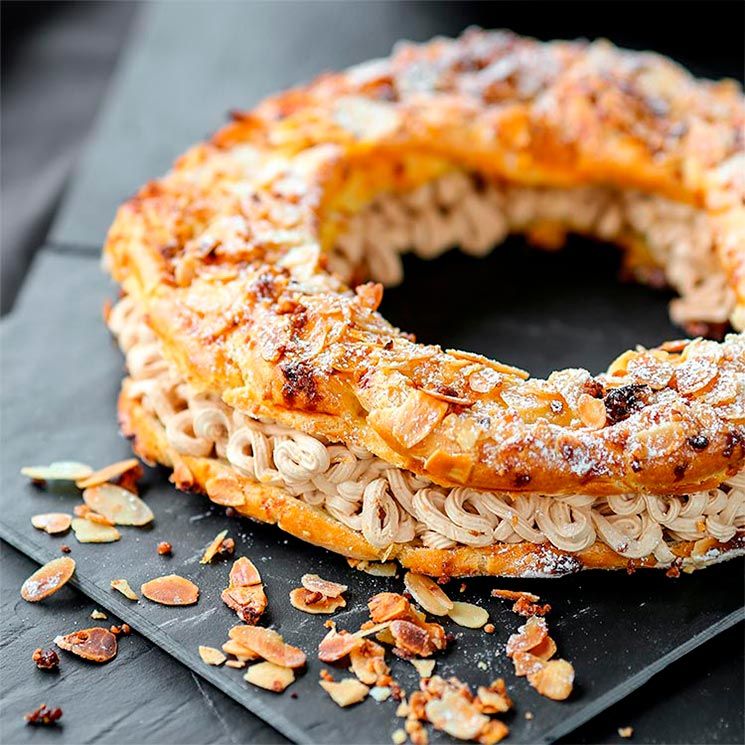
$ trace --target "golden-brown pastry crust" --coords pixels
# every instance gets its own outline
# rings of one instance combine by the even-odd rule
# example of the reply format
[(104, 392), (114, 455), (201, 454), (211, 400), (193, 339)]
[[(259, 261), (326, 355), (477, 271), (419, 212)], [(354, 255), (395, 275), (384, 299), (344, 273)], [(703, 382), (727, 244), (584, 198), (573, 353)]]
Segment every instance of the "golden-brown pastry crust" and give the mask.
[[(600, 541), (578, 553), (565, 552), (547, 543), (502, 543), (487, 547), (462, 547), (441, 549), (395, 544), (384, 550), (373, 547), (363, 536), (334, 519), (329, 513), (289, 495), (281, 489), (256, 482), (239, 474), (228, 464), (217, 459), (178, 455), (168, 443), (163, 427), (156, 417), (143, 408), (139, 399), (129, 393), (131, 381), (126, 379), (117, 405), (123, 434), (132, 438), (134, 451), (146, 462), (162, 464), (173, 469), (172, 480), (179, 489), (203, 491), (214, 503), (233, 507), (239, 514), (266, 523), (275, 524), (282, 530), (304, 541), (327, 549), (351, 559), (367, 561), (397, 560), (402, 566), (415, 572), (440, 577), (483, 576), (557, 577), (587, 569), (625, 569), (652, 568), (658, 566), (653, 556), (640, 560), (628, 560)], [(720, 543), (708, 538), (696, 542), (683, 540), (671, 547), (683, 568), (697, 569), (745, 552), (745, 535), (738, 533), (730, 542)]]
[[(105, 248), (113, 274), (144, 311), (167, 356), (194, 388), (212, 392), (236, 409), (337, 441), (361, 445), (388, 461), (445, 485), (541, 494), (685, 493), (717, 485), (745, 463), (745, 337), (736, 335), (722, 345), (687, 345), (681, 349), (631, 353), (604, 379), (585, 378), (567, 370), (547, 382), (532, 380), (500, 364), (415, 343), (376, 313), (382, 289), (364, 284), (354, 293), (326, 271), (324, 253), (349, 217), (382, 191), (403, 192), (457, 168), (518, 183), (560, 186), (603, 183), (665, 195), (705, 209), (715, 229), (717, 251), (737, 301), (732, 323), (745, 326), (745, 226), (742, 131), (745, 107), (735, 83), (697, 81), (664, 57), (620, 51), (605, 43), (540, 43), (502, 33), (468, 32), (458, 40), (403, 47), (387, 61), (318, 79), (312, 85), (271, 98), (183, 156), (169, 175), (148, 185), (120, 209)], [(484, 393), (469, 385), (474, 363), (493, 372), (494, 387)]]

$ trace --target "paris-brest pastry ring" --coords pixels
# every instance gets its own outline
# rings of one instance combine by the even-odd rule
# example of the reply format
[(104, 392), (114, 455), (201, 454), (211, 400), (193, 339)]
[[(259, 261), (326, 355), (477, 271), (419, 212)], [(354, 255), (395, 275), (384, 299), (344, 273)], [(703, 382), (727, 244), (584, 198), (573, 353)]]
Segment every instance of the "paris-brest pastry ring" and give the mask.
[(721, 343), (698, 338), (623, 353), (602, 376), (575, 369), (553, 372), (545, 381), (481, 355), (419, 344), (377, 313), (384, 285), (401, 281), (401, 252), (433, 257), (456, 245), (473, 254), (485, 253), (512, 231), (540, 246), (558, 247), (569, 231), (620, 244), (628, 272), (645, 283), (665, 282), (679, 293), (670, 314), (692, 334), (745, 326), (745, 102), (736, 83), (699, 81), (663, 56), (619, 50), (605, 42), (542, 43), (507, 33), (471, 30), (457, 39), (398, 45), (391, 58), (367, 63), (268, 99), (180, 158), (169, 175), (150, 183), (120, 208), (106, 242), (106, 260), (124, 293), (108, 320), (126, 355), (129, 372), (120, 397), (120, 423), (143, 459), (171, 466), (178, 487), (201, 489), (214, 501), (356, 560), (398, 559), (407, 568), (434, 575), (559, 575), (583, 569), (645, 566), (697, 568), (744, 552), (745, 538), (745, 334), (732, 332)]

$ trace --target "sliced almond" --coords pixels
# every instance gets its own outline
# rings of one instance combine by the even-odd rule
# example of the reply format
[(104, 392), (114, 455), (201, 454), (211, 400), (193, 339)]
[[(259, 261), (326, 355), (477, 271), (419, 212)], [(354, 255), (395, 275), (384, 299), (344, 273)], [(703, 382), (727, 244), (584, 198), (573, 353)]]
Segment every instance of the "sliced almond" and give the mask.
[(236, 640), (242, 645), (247, 647), (264, 659), (283, 667), (297, 668), (306, 665), (306, 654), (298, 648), (284, 642), (282, 636), (273, 630), (262, 627), (245, 625), (232, 628), (229, 633), (231, 639)]
[(507, 693), (505, 684), (503, 679), (499, 678), (491, 683), (489, 687), (479, 686), (477, 690), (477, 696), (483, 712), (488, 714), (503, 713), (511, 709), (514, 704)]
[(346, 606), (346, 601), (341, 597), (327, 597), (303, 588), (297, 588), (292, 590), (289, 594), (291, 605), (297, 609), (310, 614), (329, 614), (334, 612), (341, 608)]
[(86, 489), (90, 487), (97, 486), (116, 479), (129, 471), (139, 468), (139, 461), (135, 458), (124, 460), (109, 465), (92, 473), (88, 476), (82, 479), (76, 480), (76, 486), (82, 489)]
[(421, 678), (429, 678), (432, 676), (436, 661), (434, 660), (411, 659), (409, 660), (414, 667)]
[(395, 642), (395, 646), (406, 653), (422, 657), (428, 657), (436, 650), (430, 639), (427, 630), (409, 621), (401, 620), (396, 620), (391, 623), (390, 630)]
[(136, 601), (139, 599), (135, 592), (134, 592), (126, 579), (117, 579), (111, 580), (110, 584), (111, 588), (116, 590), (132, 601)]
[(119, 525), (126, 525), (141, 526), (152, 522), (154, 515), (152, 511), (142, 499), (126, 489), (112, 484), (104, 484), (86, 489), (83, 494), (84, 501), (91, 509)]
[(375, 685), (386, 679), (390, 681), (390, 671), (388, 666), (385, 662), (385, 649), (371, 640), (365, 640), (362, 644), (352, 649), (349, 654), (351, 666), (351, 670), (360, 682), (369, 685)]
[(31, 521), (34, 528), (45, 531), (50, 535), (65, 533), (71, 527), (72, 516), (66, 513), (45, 513), (32, 516)]
[(375, 686), (370, 689), (370, 696), (374, 699), (379, 702), (383, 702), (389, 699), (392, 693), (391, 687), (387, 686)]
[(47, 466), (30, 466), (21, 468), (21, 474), (35, 481), (76, 481), (87, 477), (93, 473), (93, 469), (89, 465), (73, 461), (61, 461), (54, 462)]
[(528, 675), (528, 681), (540, 694), (553, 700), (565, 700), (571, 693), (575, 674), (573, 666), (566, 660), (559, 659), (546, 662), (541, 669)]
[(463, 602), (454, 602), (453, 607), (449, 610), (448, 615), (454, 622), (461, 626), (474, 629), (483, 627), (487, 622), (489, 618), (488, 612), (484, 609), (474, 604)]
[(434, 615), (443, 616), (447, 614), (453, 607), (453, 602), (445, 593), (440, 586), (429, 577), (424, 575), (407, 572), (404, 577), (404, 584), (415, 600), (428, 612)]
[(515, 652), (512, 657), (516, 676), (527, 676), (536, 673), (544, 667), (545, 661), (529, 652)]
[(175, 574), (171, 574), (156, 578), (144, 583), (141, 587), (142, 594), (151, 601), (164, 605), (175, 606), (191, 605), (197, 602), (199, 595), (199, 588), (190, 580)]
[(240, 660), (245, 661), (251, 661), (259, 659), (259, 655), (252, 650), (233, 639), (230, 639), (222, 645), (222, 651), (227, 654), (233, 655)]
[(86, 518), (74, 518), (71, 522), (72, 529), (78, 542), (85, 543), (108, 543), (120, 540), (121, 535), (115, 527), (94, 522)]
[(235, 659), (233, 660), (229, 660), (224, 664), (228, 667), (238, 669), (243, 669), (246, 665), (246, 660), (242, 659)]
[(447, 690), (442, 697), (430, 700), (425, 707), (426, 718), (435, 728), (461, 740), (474, 740), (489, 722), (488, 717), (481, 713), (473, 703), (459, 693)]
[(255, 565), (247, 557), (240, 557), (234, 562), (229, 575), (229, 583), (234, 586), (238, 587), (255, 585), (261, 583), (261, 577)]
[(109, 617), (105, 613), (95, 609), (90, 613), (90, 618), (96, 620), (105, 620)]
[(111, 526), (115, 525), (114, 521), (95, 512), (86, 504), (82, 504), (74, 506), (74, 513), (76, 517), (86, 519), (100, 525)]
[(536, 657), (545, 661), (548, 661), (556, 653), (557, 649), (556, 643), (554, 641), (550, 636), (546, 636), (541, 643), (530, 649), (530, 653)]
[(360, 702), (365, 699), (369, 692), (370, 688), (354, 678), (347, 678), (337, 682), (322, 680), (319, 683), (337, 705), (343, 708)]
[(54, 640), (55, 644), (61, 648), (87, 660), (99, 663), (106, 663), (115, 657), (117, 653), (117, 640), (115, 635), (107, 629), (100, 627), (93, 627), (88, 629), (79, 630), (63, 636), (57, 636)]
[(69, 557), (60, 557), (45, 564), (37, 570), (23, 583), (20, 593), (22, 598), (28, 602), (38, 602), (50, 596), (56, 592), (68, 582), (74, 573), (76, 565), (75, 561)]
[[(358, 638), (364, 638), (375, 634), (379, 636), (389, 629), (390, 622), (383, 622), (385, 623), (373, 624), (369, 626), (364, 626), (352, 635)], [(393, 644), (393, 641), (389, 642)]]
[(319, 661), (331, 663), (335, 662), (349, 655), (353, 649), (360, 647), (364, 644), (364, 640), (345, 631), (338, 632), (332, 628), (320, 643), (318, 651)]
[(199, 654), (203, 662), (212, 666), (218, 666), (224, 663), (227, 657), (219, 650), (213, 647), (200, 645), (198, 648)]
[(392, 577), (396, 575), (399, 566), (394, 562), (371, 562), (362, 560), (348, 559), (348, 563), (351, 567), (364, 572), (372, 576), (385, 577)]
[(494, 597), (498, 597), (515, 601), (525, 598), (534, 603), (539, 601), (540, 597), (532, 593), (527, 592), (497, 589), (493, 589), (490, 594)]
[(385, 592), (381, 592), (372, 597), (368, 602), (368, 606), (372, 620), (377, 623), (406, 618), (411, 617), (411, 604), (405, 597), (397, 593)]
[(226, 529), (217, 534), (211, 543), (207, 546), (201, 559), (200, 560), (200, 564), (209, 564), (217, 553), (228, 532)]
[(221, 599), (230, 609), (235, 611), (239, 618), (248, 624), (256, 625), (267, 606), (267, 599), (263, 584), (243, 587), (229, 587), (221, 593)]
[(295, 678), (294, 671), (290, 668), (281, 666), (269, 661), (265, 661), (250, 666), (247, 670), (243, 677), (248, 682), (264, 689), (278, 693), (283, 691), (294, 682)]
[(581, 420), (586, 427), (593, 430), (600, 429), (605, 426), (607, 414), (605, 404), (602, 399), (595, 398), (585, 393), (579, 396), (577, 409)]
[(347, 590), (349, 586), (322, 579), (319, 575), (313, 574), (304, 574), (301, 579), (301, 583), (304, 588), (310, 592), (319, 593), (325, 597), (334, 598), (338, 597)]
[(517, 652), (529, 651), (543, 642), (548, 634), (546, 623), (544, 619), (539, 617), (533, 616), (523, 626), (518, 629), (518, 633), (510, 636), (507, 643), (506, 648), (507, 655), (510, 656)]

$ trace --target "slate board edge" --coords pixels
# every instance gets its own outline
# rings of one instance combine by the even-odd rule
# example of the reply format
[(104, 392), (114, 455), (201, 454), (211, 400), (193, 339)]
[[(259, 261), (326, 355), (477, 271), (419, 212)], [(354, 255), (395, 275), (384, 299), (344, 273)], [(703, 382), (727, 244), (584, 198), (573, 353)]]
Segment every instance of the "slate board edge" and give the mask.
[[(207, 680), (232, 698), (242, 706), (246, 706), (245, 697), (249, 698), (251, 704), (247, 709), (294, 742), (312, 744), (316, 741), (308, 737), (306, 732), (284, 716), (278, 716), (273, 709), (251, 695), (250, 689), (236, 684), (218, 673), (219, 669), (206, 665), (195, 668), (191, 662), (169, 638), (154, 624), (136, 612), (137, 605), (120, 603), (115, 596), (83, 577), (74, 576), (70, 583), (86, 594), (100, 605), (116, 615), (195, 673)], [(541, 736), (540, 743), (551, 743), (574, 730), (627, 696), (672, 663), (723, 631), (745, 619), (745, 608), (739, 608), (669, 652), (610, 690)], [(24, 536), (0, 520), (0, 537), (35, 561), (45, 563), (56, 555), (52, 552), (47, 552), (37, 547)]]
[[(188, 671), (198, 674), (288, 738), (297, 743), (312, 745), (317, 742), (310, 738), (304, 730), (287, 718), (278, 715), (271, 707), (254, 697), (249, 684), (241, 685), (219, 673), (222, 668), (206, 665), (196, 666), (159, 627), (137, 612), (138, 605), (130, 601), (126, 603), (118, 601), (112, 591), (107, 592), (91, 581), (76, 574), (70, 583), (101, 606), (127, 623), (137, 631), (184, 665)], [(41, 550), (19, 533), (0, 520), (0, 537), (14, 547), (34, 560), (42, 564), (57, 556), (56, 552)], [(246, 707), (246, 696), (250, 701), (250, 706)]]

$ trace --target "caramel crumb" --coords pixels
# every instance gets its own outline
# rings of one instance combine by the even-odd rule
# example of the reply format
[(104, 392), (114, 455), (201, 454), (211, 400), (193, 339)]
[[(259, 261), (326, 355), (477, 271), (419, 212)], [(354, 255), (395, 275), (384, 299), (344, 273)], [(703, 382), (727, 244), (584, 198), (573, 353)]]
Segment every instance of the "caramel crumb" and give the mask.
[(487, 623), (483, 628), (484, 632), (488, 634), (492, 634), (495, 632), (495, 628), (494, 624), (490, 623)]
[(48, 708), (46, 704), (42, 704), (32, 712), (26, 714), (25, 719), (29, 725), (42, 726), (50, 726), (55, 724), (63, 715), (62, 709), (58, 707), (53, 709)]
[(328, 682), (333, 682), (334, 680), (333, 676), (330, 674), (328, 670), (324, 668), (325, 669), (321, 669), (320, 674), (321, 679)]
[(166, 541), (161, 541), (157, 546), (157, 553), (162, 556), (172, 556), (172, 547), (171, 543)]
[(627, 727), (622, 727), (617, 730), (619, 736), (626, 739), (631, 738), (634, 732), (633, 727), (629, 726), (625, 726)]
[(54, 670), (58, 668), (59, 664), (59, 658), (54, 650), (44, 650), (41, 648), (37, 648), (32, 655), (32, 659), (38, 668), (44, 670)]
[(65, 544), (61, 544), (60, 547), (60, 551), (65, 554), (71, 553), (71, 549), (69, 545)]

